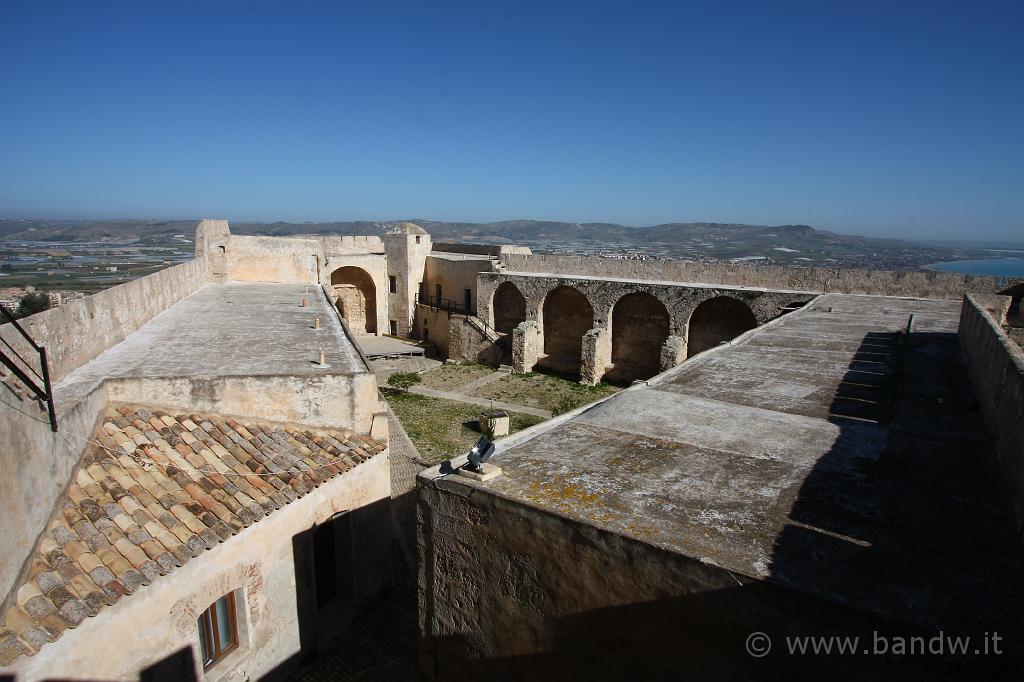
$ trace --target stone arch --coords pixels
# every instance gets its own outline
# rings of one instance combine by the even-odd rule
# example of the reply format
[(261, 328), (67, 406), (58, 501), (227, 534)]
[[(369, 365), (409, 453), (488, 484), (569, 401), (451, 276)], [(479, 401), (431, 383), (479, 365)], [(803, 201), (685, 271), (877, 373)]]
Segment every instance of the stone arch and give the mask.
[(345, 266), (331, 272), (331, 287), (335, 297), (337, 307), (353, 332), (373, 334), (377, 333), (376, 287), (370, 274), (362, 268), (354, 266)]
[(731, 340), (744, 332), (757, 326), (757, 321), (750, 307), (740, 300), (727, 296), (717, 296), (701, 303), (694, 310), (689, 319), (687, 337), (687, 358)]
[(494, 294), (492, 301), (492, 309), (494, 329), (498, 332), (504, 334), (512, 333), (516, 326), (526, 320), (526, 299), (516, 286), (508, 280), (499, 285)]
[(545, 298), (543, 305), (543, 324), (544, 352), (546, 356), (540, 364), (560, 372), (579, 373), (582, 359), (582, 338), (593, 326), (593, 308), (585, 295), (575, 288), (563, 285), (551, 290)]
[(634, 292), (622, 296), (614, 305), (611, 315), (612, 327), (612, 352), (611, 359), (613, 367), (607, 374), (609, 378), (617, 380), (647, 379), (660, 371), (661, 348), (670, 334), (670, 315), (664, 304), (655, 296), (646, 292)]

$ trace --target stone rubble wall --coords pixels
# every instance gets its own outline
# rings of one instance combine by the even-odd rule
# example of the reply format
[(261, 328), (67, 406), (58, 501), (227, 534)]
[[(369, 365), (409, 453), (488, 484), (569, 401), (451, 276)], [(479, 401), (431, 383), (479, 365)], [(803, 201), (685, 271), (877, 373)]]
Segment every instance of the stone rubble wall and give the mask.
[[(755, 581), (717, 565), (714, 560), (687, 557), (565, 515), (546, 512), (493, 493), (484, 486), (463, 485), (459, 476), (431, 479), (421, 473), (417, 490), (418, 585), (420, 670), (429, 681), (754, 679), (764, 678), (765, 660), (745, 654), (744, 643), (753, 632), (819, 635), (883, 632), (893, 624), (768, 582)], [(840, 657), (829, 663), (816, 656), (789, 656), (779, 669), (795, 679), (850, 677), (851, 666), (868, 665), (851, 678), (874, 679), (893, 676), (892, 662), (883, 657)], [(906, 636), (907, 625), (895, 630)], [(905, 675), (919, 673), (898, 668)]]
[(593, 276), (645, 280), (701, 283), (797, 290), (818, 293), (845, 293), (945, 299), (959, 299), (965, 293), (994, 293), (1000, 286), (1000, 278), (927, 271), (890, 271), (859, 269), (820, 268), (670, 260), (640, 261), (601, 257), (543, 254), (527, 255), (502, 253), (500, 260), (504, 269), (513, 272), (527, 272)]

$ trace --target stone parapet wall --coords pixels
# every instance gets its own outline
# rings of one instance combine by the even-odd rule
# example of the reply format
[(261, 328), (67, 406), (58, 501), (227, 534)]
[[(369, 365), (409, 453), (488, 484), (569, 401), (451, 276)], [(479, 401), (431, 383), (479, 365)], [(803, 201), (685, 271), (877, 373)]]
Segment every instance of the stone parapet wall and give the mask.
[[(463, 485), (460, 476), (441, 477), (437, 468), (420, 474), (417, 487), (420, 668), (425, 680), (596, 680), (763, 679), (766, 672), (796, 679), (887, 679), (920, 674), (921, 658), (898, 668), (885, 656), (822, 657), (793, 655), (771, 665), (744, 652), (744, 643), (753, 632), (767, 632), (779, 642), (781, 634), (824, 635), (839, 633), (869, 637), (872, 631), (920, 634), (911, 628), (726, 570), (712, 558), (691, 558), (563, 514), (550, 513), (501, 496), (481, 485)], [(565, 506), (586, 509), (586, 500), (574, 485), (555, 481), (532, 494), (557, 496)]]
[[(41, 410), (35, 401), (18, 398), (0, 386), (0, 512), (0, 547), (4, 548), (0, 560), (0, 600), (14, 598), (8, 594), (18, 577), (28, 556), (52, 515), (54, 507), (97, 426), (108, 399), (106, 385), (101, 385), (69, 408), (58, 412), (58, 432), (51, 430), (45, 410)], [(5, 600), (0, 611), (5, 612), (8, 604)]]
[(359, 434), (368, 434), (371, 430), (374, 414), (380, 411), (375, 375), (365, 372), (357, 374), (326, 374), (321, 376), (291, 375), (274, 376), (146, 377), (107, 379), (106, 384), (110, 401), (180, 412), (189, 411), (315, 427), (337, 429), (348, 428)]
[(994, 439), (1007, 484), (1013, 497), (1018, 524), (1024, 535), (1024, 351), (1006, 335), (1001, 323), (1009, 303), (1009, 297), (987, 297), (968, 295), (964, 299), (958, 334), (960, 345), (975, 394), (979, 401), (986, 425)]
[(318, 262), (324, 261), (320, 241), (312, 239), (232, 235), (226, 245), (227, 280), (239, 281), (318, 284)]
[(532, 251), (529, 247), (510, 245), (476, 244), (441, 242), (433, 243), (433, 250), (441, 252), (469, 254), (484, 255), (496, 257), (507, 254), (531, 255)]
[(670, 260), (640, 261), (611, 258), (540, 254), (535, 255), (501, 254), (502, 267), (509, 271), (591, 276), (656, 281), (669, 281), (798, 290), (819, 293), (827, 292), (946, 299), (958, 299), (965, 293), (994, 293), (1000, 286), (1000, 278), (937, 272), (867, 270), (863, 269), (832, 269)]
[[(206, 265), (202, 259), (195, 259), (46, 311), (25, 318), (19, 322), (39, 345), (45, 346), (48, 354), (51, 377), (55, 382), (123, 340), (160, 313), (196, 291), (207, 282)], [(10, 324), (0, 327), (0, 335), (38, 370), (37, 355)]]

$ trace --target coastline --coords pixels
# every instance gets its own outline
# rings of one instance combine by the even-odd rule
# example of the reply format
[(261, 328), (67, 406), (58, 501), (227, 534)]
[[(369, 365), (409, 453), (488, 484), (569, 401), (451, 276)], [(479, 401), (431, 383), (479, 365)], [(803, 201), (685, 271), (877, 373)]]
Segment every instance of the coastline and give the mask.
[(1017, 279), (1024, 278), (1024, 257), (1014, 256), (979, 259), (967, 259), (952, 261), (943, 261), (920, 266), (920, 270), (979, 276), (991, 276), (1013, 278)]

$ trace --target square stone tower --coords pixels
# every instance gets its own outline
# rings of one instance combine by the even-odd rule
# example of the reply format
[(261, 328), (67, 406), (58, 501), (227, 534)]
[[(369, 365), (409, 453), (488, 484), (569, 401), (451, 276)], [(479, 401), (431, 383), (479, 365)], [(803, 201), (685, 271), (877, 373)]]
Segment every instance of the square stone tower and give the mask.
[(387, 262), (389, 281), (388, 306), (389, 328), (386, 332), (407, 336), (411, 333), (415, 312), (415, 300), (424, 275), (425, 261), (431, 250), (431, 236), (421, 227), (412, 223), (402, 223), (390, 228), (383, 238)]

